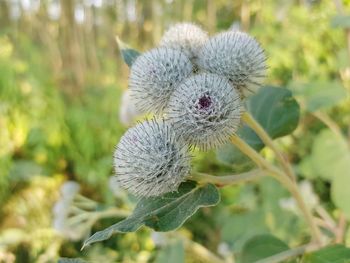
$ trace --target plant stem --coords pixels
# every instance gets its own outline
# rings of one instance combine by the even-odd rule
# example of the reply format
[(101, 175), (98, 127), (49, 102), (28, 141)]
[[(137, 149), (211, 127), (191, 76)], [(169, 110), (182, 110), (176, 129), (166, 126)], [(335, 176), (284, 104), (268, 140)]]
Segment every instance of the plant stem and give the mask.
[(253, 129), (256, 133), (262, 140), (275, 154), (277, 159), (278, 159), (287, 175), (293, 180), (295, 180), (295, 175), (290, 165), (285, 159), (279, 150), (275, 145), (272, 139), (271, 138), (259, 123), (247, 112), (245, 112), (242, 117), (242, 119), (249, 127)]
[(284, 262), (289, 259), (299, 256), (305, 253), (306, 252), (313, 252), (311, 251), (317, 250), (318, 246), (314, 244), (311, 243), (311, 244), (306, 245), (292, 249), (282, 252), (267, 258), (260, 260), (256, 261), (256, 263), (273, 263)]
[(202, 259), (212, 263), (225, 263), (225, 261), (203, 246), (202, 245), (187, 238), (183, 238), (184, 243), (186, 247), (197, 255)]
[(267, 161), (243, 140), (235, 135), (231, 138), (231, 142), (241, 151), (245, 154), (261, 168), (266, 170), (270, 172), (272, 176), (282, 184), (291, 193), (305, 217), (305, 218), (311, 229), (312, 236), (314, 241), (321, 245), (321, 235), (319, 230), (313, 219), (312, 215), (310, 211), (305, 204), (304, 200), (301, 196), (298, 188), (294, 181), (293, 181), (286, 175), (276, 167), (271, 164)]
[(128, 217), (131, 213), (130, 211), (113, 207), (106, 210), (93, 212), (93, 213), (97, 218), (98, 219), (106, 218), (111, 217)]
[(266, 171), (260, 169), (256, 169), (245, 173), (236, 174), (234, 175), (218, 176), (214, 176), (209, 174), (201, 173), (194, 173), (190, 176), (188, 178), (195, 181), (202, 183), (211, 183), (221, 185), (231, 185), (238, 184), (244, 182), (253, 180), (261, 177), (265, 175), (266, 175)]

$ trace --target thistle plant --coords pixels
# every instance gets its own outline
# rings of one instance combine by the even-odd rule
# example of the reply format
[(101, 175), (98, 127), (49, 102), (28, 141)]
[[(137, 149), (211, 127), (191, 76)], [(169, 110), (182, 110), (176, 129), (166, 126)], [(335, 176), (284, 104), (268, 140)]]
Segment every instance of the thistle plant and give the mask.
[(180, 50), (177, 50), (165, 47), (153, 49), (139, 56), (133, 64), (131, 68), (129, 83), (130, 95), (137, 109), (142, 112), (153, 113), (160, 113), (164, 110), (173, 91), (184, 79), (191, 75), (193, 66), (186, 54)]
[[(170, 231), (178, 228), (201, 207), (215, 205), (221, 200), (218, 188), (259, 179), (264, 176), (271, 176), (291, 193), (293, 205), (297, 207), (310, 228), (310, 243), (274, 256), (260, 262), (280, 262), (321, 247), (327, 243), (327, 239), (316, 223), (314, 212), (307, 203), (300, 191), (294, 171), (273, 140), (279, 137), (290, 134), (297, 127), (299, 119), (299, 105), (287, 89), (268, 87), (261, 87), (266, 73), (266, 56), (260, 44), (251, 36), (246, 33), (235, 31), (222, 32), (210, 38), (197, 26), (190, 24), (177, 24), (166, 32), (159, 47), (142, 54), (118, 42), (126, 62), (131, 66), (129, 84), (131, 99), (137, 108), (144, 112), (155, 114), (156, 118), (142, 122), (126, 131), (116, 148), (114, 156), (115, 175), (118, 185), (139, 198), (138, 203), (130, 216), (102, 231), (96, 233), (85, 241), (84, 246), (107, 239), (114, 233), (134, 232), (144, 225), (160, 232)], [(231, 158), (236, 161), (229, 163), (233, 168), (242, 164), (237, 162), (248, 162), (253, 169), (231, 175), (217, 176), (191, 170), (190, 150), (195, 149), (201, 151), (219, 147), (217, 153), (219, 159)], [(275, 157), (275, 163), (270, 162), (260, 152), (264, 147), (269, 148)], [(207, 250), (211, 262), (223, 262), (223, 259)], [(220, 147), (225, 144), (225, 151)]]
[(169, 192), (176, 191), (181, 183), (189, 173), (190, 169), (188, 147), (177, 136), (166, 122), (153, 120), (140, 123), (127, 131), (120, 141), (116, 149), (114, 156), (114, 162), (117, 179), (121, 186), (126, 189), (131, 193), (137, 196), (147, 197), (152, 196), (159, 196)]
[(257, 91), (265, 77), (266, 67), (266, 57), (262, 48), (258, 42), (252, 37), (245, 33), (237, 31), (227, 31), (219, 34), (211, 38), (204, 46), (201, 50), (197, 61), (200, 68), (213, 73), (219, 74), (228, 78), (233, 84), (233, 86), (240, 90), (245, 97)]
[(215, 74), (203, 73), (192, 76), (185, 80), (174, 92), (171, 97), (167, 110), (167, 116), (174, 130), (191, 145), (193, 145), (203, 150), (214, 148), (224, 144), (228, 142), (230, 138), (236, 131), (240, 123), (241, 112), (243, 108), (239, 94), (226, 78), (220, 76)]
[(175, 49), (185, 52), (188, 57), (192, 60), (197, 58), (199, 52), (208, 39), (208, 33), (206, 32), (197, 25), (190, 23), (177, 23), (169, 28), (164, 34), (160, 42), (161, 46), (169, 47)]

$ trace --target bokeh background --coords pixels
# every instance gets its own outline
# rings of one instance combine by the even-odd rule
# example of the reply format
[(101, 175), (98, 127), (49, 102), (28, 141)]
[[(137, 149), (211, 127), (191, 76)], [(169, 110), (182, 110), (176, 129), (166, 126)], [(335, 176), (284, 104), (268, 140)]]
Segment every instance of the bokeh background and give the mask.
[[(287, 199), (289, 195), (272, 180), (264, 179), (258, 183), (222, 189), (222, 203), (214, 208), (203, 209), (187, 222), (178, 232), (167, 235), (156, 234), (145, 228), (135, 233), (116, 235), (109, 240), (80, 251), (82, 242), (89, 234), (115, 223), (117, 219), (107, 213), (90, 222), (78, 221), (79, 226), (85, 226), (80, 233), (71, 234), (80, 227), (65, 228), (68, 232), (57, 226), (57, 208), (53, 209), (62, 196), (62, 185), (68, 181), (77, 182), (70, 188), (79, 189), (80, 208), (85, 211), (105, 210), (115, 206), (128, 211), (136, 201), (114, 186), (109, 177), (113, 174), (112, 157), (114, 147), (127, 127), (120, 117), (122, 93), (127, 89), (128, 67), (123, 63), (115, 39), (115, 35), (136, 49), (144, 51), (156, 46), (165, 30), (173, 23), (187, 21), (198, 23), (211, 34), (230, 29), (238, 29), (249, 32), (262, 44), (268, 56), (268, 84), (291, 89), (300, 103), (302, 115), (299, 127), (293, 135), (282, 138), (277, 142), (297, 171), (300, 180), (312, 187), (328, 210), (337, 213), (331, 198), (329, 181), (316, 175), (309, 160), (315, 137), (325, 130), (341, 133), (346, 141), (350, 142), (349, 66), (350, 36), (350, 1), (304, 0), (242, 0), (236, 1), (214, 0), (39, 0), (0, 0), (0, 262), (56, 262), (59, 257), (80, 258), (88, 262), (171, 262), (172, 257), (176, 262), (211, 262), (196, 245), (201, 244), (214, 253), (230, 257), (230, 250), (238, 253), (246, 239), (258, 233), (272, 233), (293, 245), (302, 243), (309, 235), (304, 221), (300, 219)], [(195, 170), (216, 174), (232, 173), (232, 166), (218, 161), (214, 152), (195, 153), (193, 164)], [(264, 154), (273, 161), (273, 155), (265, 149)], [(188, 241), (179, 244), (177, 234)], [(344, 231), (343, 239), (350, 241), (350, 236)]]

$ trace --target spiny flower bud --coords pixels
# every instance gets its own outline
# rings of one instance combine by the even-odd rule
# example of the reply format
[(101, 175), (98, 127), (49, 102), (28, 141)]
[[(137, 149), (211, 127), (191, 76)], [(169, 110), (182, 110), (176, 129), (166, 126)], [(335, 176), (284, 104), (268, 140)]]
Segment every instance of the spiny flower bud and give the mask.
[(208, 34), (198, 26), (194, 24), (190, 23), (177, 23), (168, 29), (165, 33), (161, 40), (160, 45), (170, 47), (176, 49), (180, 49), (186, 53), (189, 58), (193, 59), (198, 57), (198, 52), (206, 42), (208, 39)]
[(151, 196), (159, 196), (168, 192), (176, 191), (180, 184), (189, 173), (190, 169), (190, 157), (188, 153), (188, 147), (174, 134), (169, 125), (162, 121), (158, 121), (154, 120), (143, 122), (128, 130), (121, 139), (115, 151), (114, 158), (115, 171), (120, 185), (136, 196), (150, 197)]
[(227, 142), (230, 136), (234, 134), (240, 122), (241, 112), (241, 104), (240, 95), (227, 79), (219, 75), (207, 73), (202, 73), (189, 78), (176, 89), (171, 98), (167, 111), (169, 120), (173, 125), (176, 132), (180, 135), (189, 143), (200, 148), (200, 149), (205, 150), (219, 146)]
[(237, 31), (230, 31), (221, 33), (212, 38), (206, 43), (201, 51), (197, 62), (200, 68), (226, 77), (230, 80), (232, 84), (242, 92), (244, 96), (246, 96), (256, 91), (261, 85), (266, 73), (266, 57), (262, 48), (258, 42), (252, 37), (245, 33)]
[(182, 81), (192, 73), (192, 64), (187, 56), (183, 52), (164, 47), (151, 50), (138, 57), (131, 67), (131, 72), (129, 80), (130, 95), (139, 111), (150, 113), (151, 112), (160, 113), (164, 110), (173, 91)]

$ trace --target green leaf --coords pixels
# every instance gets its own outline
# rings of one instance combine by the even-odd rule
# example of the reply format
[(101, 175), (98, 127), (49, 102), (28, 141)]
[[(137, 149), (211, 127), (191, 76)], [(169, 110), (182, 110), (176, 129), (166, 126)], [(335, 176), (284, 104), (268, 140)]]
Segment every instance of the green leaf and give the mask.
[(303, 263), (349, 263), (350, 261), (350, 249), (342, 245), (333, 245), (335, 246), (330, 246), (322, 249), (318, 251), (308, 254), (303, 257)]
[(36, 162), (25, 160), (19, 160), (14, 162), (12, 167), (11, 167), (9, 179), (14, 182), (19, 182), (28, 181), (34, 176), (41, 175), (43, 171), (42, 167), (35, 163)]
[(300, 97), (300, 99), (305, 105), (307, 111), (312, 112), (316, 111), (320, 109), (326, 109), (334, 106), (338, 104), (342, 100), (346, 97), (346, 91), (340, 82), (336, 81), (316, 81), (318, 82), (306, 83), (294, 83), (291, 88), (292, 88), (295, 95)]
[(348, 170), (344, 171), (345, 173), (337, 175), (334, 179), (331, 186), (331, 196), (333, 201), (337, 207), (341, 209), (344, 213), (347, 219), (350, 219), (350, 193), (349, 189), (350, 183), (350, 176), (349, 174), (350, 168), (349, 166)]
[(142, 226), (145, 225), (157, 231), (170, 231), (178, 228), (201, 207), (211, 206), (215, 205), (219, 202), (220, 198), (219, 192), (214, 185), (209, 184), (202, 186), (197, 186), (192, 182), (186, 182), (181, 184), (177, 192), (169, 193), (159, 197), (146, 198), (139, 201), (134, 210), (132, 215), (125, 219), (103, 230), (96, 233), (86, 240), (83, 247), (90, 245), (92, 243), (105, 240), (109, 238), (115, 233), (120, 233), (133, 232), (137, 230)]
[(227, 243), (232, 245), (232, 250), (235, 252), (240, 251), (244, 245), (247, 241), (258, 234), (267, 234), (269, 231), (265, 223), (265, 217), (262, 209), (258, 209), (258, 208), (250, 212), (239, 213), (233, 214), (222, 223), (223, 226), (221, 230), (222, 240)]
[(316, 174), (327, 180), (333, 180), (337, 176), (346, 176), (350, 170), (350, 153), (349, 148), (346, 141), (342, 138), (335, 135), (331, 130), (325, 129), (317, 135), (314, 141), (312, 149), (312, 153), (311, 158), (312, 166)]
[(168, 245), (161, 249), (156, 259), (155, 263), (184, 263), (185, 261), (185, 252), (183, 244), (181, 241), (177, 241)]
[(116, 40), (118, 45), (123, 59), (126, 64), (130, 67), (131, 67), (133, 63), (136, 59), (141, 53), (131, 47), (120, 40), (119, 37), (116, 37)]
[(333, 27), (346, 28), (350, 28), (350, 16), (348, 15), (335, 15), (331, 20), (331, 26)]
[(288, 245), (279, 239), (271, 235), (260, 235), (252, 238), (246, 242), (243, 248), (241, 256), (241, 263), (253, 263), (259, 260), (267, 258), (276, 254), (280, 253), (289, 249)]
[(83, 260), (78, 258), (59, 258), (58, 261), (58, 263), (84, 263), (87, 262)]
[[(266, 86), (259, 89), (257, 93), (247, 99), (246, 107), (251, 114), (262, 126), (272, 138), (276, 138), (284, 136), (294, 131), (298, 124), (300, 112), (299, 106), (289, 90), (282, 88), (278, 88)], [(241, 171), (251, 167), (252, 165), (251, 161), (234, 146), (232, 144), (228, 144), (217, 150), (217, 156), (218, 160), (226, 164), (232, 165), (234, 170)], [(264, 147), (263, 143), (253, 130), (246, 125), (243, 125), (237, 132), (238, 135), (257, 151), (259, 151)]]

